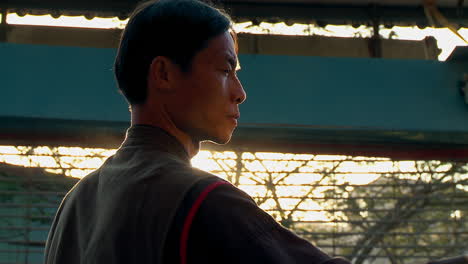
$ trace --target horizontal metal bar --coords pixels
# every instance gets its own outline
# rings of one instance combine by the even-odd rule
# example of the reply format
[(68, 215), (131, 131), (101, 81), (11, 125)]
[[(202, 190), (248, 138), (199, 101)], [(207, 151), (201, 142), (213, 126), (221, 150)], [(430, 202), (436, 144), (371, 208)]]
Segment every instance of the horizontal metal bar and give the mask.
[(41, 262), (39, 262), (35, 263), (37, 262), (32, 262), (32, 263), (28, 261), (24, 262), (0, 262), (0, 264), (44, 264)]
[[(367, 223), (394, 223), (399, 222), (401, 221), (397, 219), (395, 220), (361, 220), (357, 221), (349, 220), (332, 220), (328, 221), (324, 220), (300, 220), (293, 222), (296, 223), (329, 223), (327, 224), (342, 223), (356, 224)], [(422, 220), (406, 220), (403, 222), (408, 223), (434, 223), (439, 222), (443, 223), (448, 222), (455, 222), (453, 221), (447, 221), (447, 219), (438, 219), (424, 220), (420, 219)]]
[(41, 262), (36, 262), (38, 263), (32, 262), (34, 263), (27, 261), (25, 262), (0, 262), (0, 264), (44, 264)]
[(466, 255), (459, 256), (457, 257), (445, 258), (440, 260), (434, 261), (429, 262), (429, 264), (468, 264), (468, 254)]
[[(310, 187), (344, 187), (342, 186), (349, 187), (368, 188), (373, 187), (397, 187), (420, 186), (430, 186), (428, 185), (437, 186), (444, 186), (455, 187), (456, 185), (460, 185), (460, 183), (456, 182), (436, 183), (423, 183), (425, 182), (420, 183), (414, 182), (415, 183), (387, 184), (371, 184), (373, 183), (362, 185), (364, 184), (320, 184), (322, 183), (314, 184), (285, 184), (279, 183), (274, 185), (277, 186), (288, 186), (299, 187), (303, 186)], [(265, 186), (265, 184), (239, 184), (239, 186)], [(468, 187), (468, 181), (466, 184), (462, 184), (463, 185), (467, 185)], [(246, 176), (242, 176), (246, 178), (248, 177)]]
[[(0, 155), (3, 156), (18, 156), (45, 157), (68, 157), (87, 158), (106, 158), (110, 156), (108, 155), (98, 155), (100, 154), (92, 155), (82, 155), (62, 154), (55, 154), (57, 153), (49, 154), (45, 154), (25, 153), (4, 153), (0, 152)], [(112, 149), (110, 149), (106, 149), (103, 151), (108, 151)], [(31, 146), (26, 146), (29, 147)]]
[[(393, 212), (397, 210), (393, 209), (365, 209), (367, 208), (359, 209), (298, 209), (288, 209), (282, 208), (281, 210), (278, 208), (273, 208), (269, 209), (263, 209), (264, 211), (269, 212), (288, 212), (288, 213), (292, 211), (297, 212), (364, 212), (368, 213), (377, 212)], [(59, 203), (55, 204), (54, 206), (50, 206), (45, 204), (13, 204), (0, 204), (0, 206), (4, 206), (7, 208), (58, 208)], [(448, 212), (452, 211), (459, 210), (463, 211), (468, 210), (468, 206), (453, 206), (455, 207), (443, 208), (417, 208), (413, 210), (416, 212), (436, 211), (443, 212)], [(0, 215), (0, 217), (25, 218), (41, 218), (41, 216), (15, 215)], [(451, 221), (455, 221), (458, 219), (453, 219)], [(300, 197), (296, 197), (298, 198), (293, 199), (300, 199)]]
[(31, 262), (28, 261), (24, 262), (0, 262), (0, 264), (44, 264), (41, 262)]
[(68, 176), (63, 177), (57, 176), (57, 178), (46, 177), (40, 178), (39, 177), (29, 178), (26, 176), (27, 177), (23, 177), (19, 178), (19, 177), (14, 178), (0, 177), (0, 182), (7, 182), (28, 183), (53, 183), (58, 184), (56, 183), (67, 184), (71, 184), (71, 181), (75, 181), (78, 182), (80, 178), (76, 178)]
[(67, 170), (75, 169), (82, 170), (94, 170), (100, 167), (82, 167), (80, 168), (71, 166), (67, 168), (66, 167), (56, 166), (42, 166), (38, 165), (36, 166), (30, 166), (26, 167), (20, 166), (26, 169), (55, 169), (62, 169), (66, 171)]
[[(366, 212), (370, 213), (375, 212), (391, 212), (398, 211), (392, 208), (390, 209), (293, 209), (286, 209), (282, 208), (281, 210), (277, 208), (274, 209), (264, 209), (264, 211), (271, 212), (276, 212), (280, 211), (287, 212), (295, 211), (302, 212)], [(453, 211), (457, 210), (466, 209), (468, 210), (468, 206), (467, 206), (460, 208), (461, 207), (447, 208), (421, 208), (413, 209), (413, 211), (418, 212), (435, 211), (439, 211), (443, 212), (448, 211)]]
[[(386, 175), (417, 175), (424, 174), (439, 175), (443, 175), (447, 173), (443, 171), (439, 172), (424, 171), (418, 172), (403, 172), (399, 171), (383, 172), (363, 171), (365, 172), (343, 171), (335, 171), (331, 173), (325, 170), (320, 171), (300, 172), (296, 172), (291, 175), (302, 174), (321, 174), (325, 173), (333, 175), (359, 175), (363, 174)], [(65, 171), (74, 169), (81, 170), (95, 170), (100, 167), (79, 167), (81, 168), (70, 166), (71, 167), (51, 166), (38, 166), (23, 167), (25, 168), (29, 168), (52, 169), (61, 169)], [(273, 171), (267, 172), (260, 170), (247, 170), (243, 169), (241, 173), (291, 173), (290, 171)], [(212, 170), (211, 173), (220, 173), (231, 172), (231, 170)]]
[[(324, 173), (332, 175), (339, 175), (343, 174), (347, 175), (349, 174), (354, 175), (369, 174), (382, 175), (380, 176), (391, 175), (416, 175), (420, 174), (441, 175), (446, 175), (447, 171), (436, 172), (426, 171), (411, 172), (397, 171), (380, 172), (368, 171), (336, 171), (330, 172), (326, 170), (322, 170), (302, 172), (298, 172), (292, 173), (289, 171), (255, 171), (242, 169), (242, 173), (291, 173), (291, 175), (304, 174), (322, 174)], [(227, 172), (223, 170), (219, 170), (217, 171), (210, 171), (213, 172)], [(300, 166), (303, 167), (310, 167), (308, 166)]]
[[(465, 180), (454, 181), (442, 183), (438, 182), (403, 182), (395, 184), (375, 184), (371, 183), (367, 184), (353, 184), (348, 182), (346, 183), (329, 184), (325, 183), (319, 183), (293, 184), (275, 183), (275, 186), (299, 186), (322, 187), (345, 187), (368, 188), (376, 188), (387, 187), (385, 188), (410, 187), (414, 186), (416, 187), (421, 186), (425, 187), (426, 186), (449, 187), (455, 187), (458, 185), (468, 185), (468, 179), (463, 179)], [(260, 184), (256, 183), (257, 184), (238, 184), (241, 186), (258, 186), (258, 185), (262, 186), (269, 182), (265, 181)], [(249, 176), (244, 178), (253, 178)], [(388, 179), (396, 179), (392, 177)], [(263, 180), (262, 178), (258, 180)], [(349, 175), (348, 173), (345, 174)]]
[[(14, 250), (4, 249), (0, 249), (0, 253), (35, 253), (39, 254), (44, 253), (44, 250), (34, 249), (23, 250), (23, 249)], [(0, 264), (3, 264), (3, 262), (0, 262)], [(15, 263), (17, 263), (16, 261)]]
[(41, 227), (25, 226), (8, 226), (6, 227), (0, 227), (0, 230), (33, 230), (46, 230), (46, 231), (50, 230), (50, 226), (45, 227)]
[[(428, 186), (432, 184), (428, 183), (418, 183), (390, 184), (368, 184), (364, 185), (360, 184), (285, 184), (279, 183), (274, 186), (291, 187), (344, 187), (342, 186), (351, 187), (365, 188), (380, 187), (388, 187), (386, 188), (395, 187), (422, 186)], [(42, 182), (71, 184), (70, 180), (78, 182), (79, 178), (67, 176), (61, 178), (54, 179), (42, 178), (35, 178), (31, 180), (26, 178), (18, 178), (12, 179), (10, 178), (0, 177), (0, 182), (12, 182), (33, 183)], [(433, 183), (432, 186), (454, 186), (459, 185), (468, 186), (468, 182), (463, 184), (456, 182), (444, 183)], [(240, 184), (237, 186), (265, 186), (265, 184)], [(241, 177), (247, 177), (246, 175)]]
[[(397, 255), (399, 256), (395, 256), (395, 258), (400, 259), (424, 259), (428, 260), (433, 259), (440, 259), (445, 257), (446, 256), (435, 255), (431, 255), (427, 256), (423, 255)], [(387, 260), (390, 258), (386, 255), (365, 255), (365, 258), (371, 258), (382, 259), (382, 258)], [(343, 255), (344, 258), (350, 259), (354, 256), (348, 255)]]
[[(8, 219), (16, 221), (34, 220), (53, 219), (56, 213), (56, 210), (46, 213), (36, 213), (28, 215), (29, 214), (6, 214), (0, 215), (0, 219), (4, 220), (8, 220)], [(1, 230), (1, 225), (0, 228)]]
[(57, 208), (59, 205), (59, 203), (55, 204), (43, 204), (39, 203), (35, 204), (26, 204), (8, 203), (0, 203), (0, 208), (39, 208)]
[[(9, 208), (57, 208), (61, 202), (59, 201), (55, 204), (51, 204), (33, 203), (29, 204), (19, 203), (0, 203), (0, 207)], [(299, 209), (295, 209), (295, 211), (319, 211), (337, 212), (356, 211), (368, 212), (389, 211), (394, 211), (394, 209), (368, 209), (365, 208), (361, 209)], [(453, 203), (455, 207), (451, 208), (441, 208), (419, 209), (413, 209), (419, 211), (426, 211), (431, 210), (442, 211), (459, 210), (468, 208), (468, 206), (459, 206), (458, 203), (461, 202), (466, 202), (464, 201), (446, 201), (447, 204)], [(343, 200), (349, 198), (342, 198), (336, 197), (332, 198), (316, 197), (307, 197), (306, 200)], [(294, 199), (299, 200), (303, 198), (300, 196), (279, 196), (275, 198), (282, 199)], [(253, 198), (269, 199), (273, 199), (276, 197), (264, 196), (253, 196)], [(409, 199), (409, 197), (401, 198), (388, 198), (387, 196), (387, 200)], [(352, 199), (369, 199), (372, 197), (355, 197)], [(279, 209), (263, 209), (266, 211), (279, 211)], [(411, 199), (423, 199), (416, 197), (411, 197)], [(283, 211), (292, 211), (287, 209), (283, 209)], [(371, 199), (379, 198), (380, 197), (375, 197)]]
[[(368, 162), (376, 163), (383, 162), (392, 162), (392, 159), (376, 159), (370, 158), (366, 159), (360, 158), (353, 158), (351, 155), (346, 158), (342, 159), (337, 159), (317, 160), (313, 158), (311, 159), (300, 159), (296, 158), (290, 159), (266, 158), (243, 158), (242, 160), (243, 162), (256, 161), (275, 161), (282, 162), (286, 161), (301, 162), (310, 162), (308, 161), (323, 162), (325, 163), (330, 162)], [(57, 153), (47, 154), (25, 153), (5, 153), (0, 152), (0, 155), (11, 156), (19, 156), (58, 157), (65, 157), (88, 158), (108, 158), (110, 155), (93, 154), (89, 155), (84, 155), (62, 154)], [(216, 158), (210, 157), (209, 160), (213, 160), (234, 161), (238, 159), (236, 157), (230, 158)], [(219, 151), (204, 149), (200, 149), (203, 151), (208, 151), (212, 153), (221, 153), (224, 151)], [(256, 153), (258, 152), (246, 151), (242, 151), (238, 152), (234, 152), (241, 155), (245, 153)], [(108, 148), (103, 151), (117, 150), (114, 148)], [(34, 148), (34, 146), (21, 146), (24, 147), (30, 147)], [(316, 156), (318, 155), (312, 154), (308, 154), (311, 155)]]
[(62, 192), (43, 191), (32, 191), (34, 190), (28, 191), (1, 191), (0, 189), (0, 196), (1, 194), (5, 194), (24, 195), (51, 195), (55, 196), (60, 195), (60, 196), (64, 196), (68, 193), (66, 191)]
[[(401, 232), (373, 232), (373, 234), (383, 235), (390, 236), (422, 236), (429, 235), (434, 236), (432, 235), (447, 236), (451, 236), (455, 234), (458, 235), (468, 235), (468, 231), (456, 231), (452, 232), (425, 232), (421, 233)], [(346, 236), (350, 236), (361, 235), (364, 233), (362, 232), (343, 232), (339, 231), (333, 232), (315, 232), (299, 231), (295, 231), (296, 234), (304, 236), (318, 236), (316, 235), (325, 236), (340, 236), (338, 237)]]
[(12, 218), (29, 219), (51, 219), (53, 218), (55, 214), (53, 215), (0, 215), (0, 218), (4, 218), (2, 219), (8, 218)]
[[(416, 248), (435, 249), (448, 249), (446, 248), (455, 249), (465, 249), (465, 246), (461, 244), (457, 245), (437, 246), (439, 245), (402, 245), (404, 246), (398, 245), (383, 245), (377, 244), (379, 245), (358, 246), (360, 248), (383, 248), (404, 249), (412, 249)], [(317, 244), (317, 247), (322, 248), (342, 248), (340, 249), (349, 248), (353, 248), (358, 247), (355, 245), (335, 244), (336, 245), (330, 244)]]
[[(404, 182), (400, 184), (371, 184), (341, 184), (286, 184), (278, 183), (277, 186), (341, 186), (345, 185), (351, 187), (388, 187), (411, 186), (421, 186), (430, 185), (431, 183), (425, 182)], [(28, 175), (20, 178), (0, 177), (0, 181), (29, 182), (32, 180), (32, 182), (40, 181), (38, 182), (49, 181), (53, 182), (60, 181), (69, 182), (69, 179), (79, 180), (79, 178), (70, 176), (66, 176), (61, 179), (58, 177), (52, 181), (47, 178), (39, 178)], [(358, 175), (365, 174), (400, 175), (429, 174), (436, 174), (432, 172), (374, 172), (368, 171), (370, 172), (333, 172), (333, 174)], [(99, 167), (76, 168), (76, 167), (65, 168), (57, 167), (47, 167), (39, 166), (37, 167), (25, 167), (25, 169), (31, 168), (50, 169), (63, 169), (64, 171), (73, 170), (93, 170)], [(462, 179), (456, 181), (440, 183), (432, 183), (434, 185), (439, 186), (450, 186), (467, 182)], [(291, 173), (288, 171), (277, 171), (273, 172), (253, 171), (242, 171), (245, 173), (274, 173), (272, 174)], [(313, 175), (323, 173), (323, 171), (316, 171), (314, 172), (301, 172), (290, 174), (293, 175)], [(243, 186), (253, 186), (262, 185), (264, 184), (239, 184)], [(219, 173), (232, 172), (222, 170), (220, 171), (210, 171), (213, 173)], [(254, 178), (256, 177), (261, 179), (261, 176), (254, 176)], [(242, 176), (248, 178), (253, 176)], [(444, 172), (440, 172), (439, 174), (444, 174)]]
[[(398, 196), (400, 197), (394, 196), (374, 196), (376, 197), (368, 196), (343, 197), (323, 197), (309, 196), (305, 198), (307, 199), (318, 200), (344, 200), (361, 199), (384, 200), (400, 200), (409, 199), (413, 200), (420, 199), (425, 199), (437, 197), (438, 196), (432, 195), (423, 196), (425, 195), (420, 195), (418, 196)], [(279, 196), (273, 197), (275, 196), (250, 196), (253, 198), (264, 198), (268, 199), (281, 198), (287, 198), (300, 199), (304, 197), (305, 196)], [(448, 201), (446, 202), (455, 202), (450, 200), (452, 199), (465, 199), (462, 201), (466, 201), (467, 198), (462, 196), (444, 196)]]
[[(45, 245), (45, 241), (31, 240), (0, 240), (0, 243), (18, 244), (27, 244), (29, 243), (37, 245)], [(28, 246), (30, 245), (25, 245)]]

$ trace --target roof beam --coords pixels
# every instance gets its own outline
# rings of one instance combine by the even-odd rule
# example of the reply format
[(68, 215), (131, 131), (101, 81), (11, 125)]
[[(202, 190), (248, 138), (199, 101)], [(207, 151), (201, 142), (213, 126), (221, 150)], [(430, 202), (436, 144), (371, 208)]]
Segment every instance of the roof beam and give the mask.
[[(421, 5), (403, 6), (371, 4), (361, 5), (339, 4), (321, 4), (309, 2), (299, 3), (283, 3), (263, 1), (230, 1), (225, 0), (217, 2), (224, 8), (238, 21), (252, 20), (257, 21), (280, 21), (307, 23), (315, 22), (320, 25), (333, 24), (370, 24), (377, 14), (382, 24), (395, 25), (418, 25), (423, 28), (429, 25)], [(13, 0), (0, 3), (0, 8), (6, 8), (13, 12), (39, 14), (51, 13), (55, 15), (86, 15), (87, 17), (100, 16), (104, 17), (117, 16), (124, 18), (128, 16), (134, 8), (137, 2), (133, 0), (115, 0), (111, 6), (107, 1), (99, 0), (83, 0), (79, 1), (65, 0), (60, 1), (52, 0), (35, 1), (31, 0)], [(444, 7), (438, 8), (450, 21), (465, 27), (468, 26), (468, 7)]]
[[(295, 36), (273, 35), (239, 34), (239, 53), (245, 54), (312, 56), (349, 57), (370, 57), (412, 59), (425, 59), (436, 60), (440, 52), (434, 38), (427, 38), (421, 41), (383, 39), (376, 43), (374, 39), (364, 38), (346, 38), (315, 36)], [(33, 44), (59, 46), (71, 46), (105, 48), (117, 48), (121, 33), (121, 29), (106, 29), (76, 28), (41, 26), (15, 25), (7, 25), (5, 42), (23, 44)], [(373, 43), (379, 46), (380, 54), (373, 54)]]

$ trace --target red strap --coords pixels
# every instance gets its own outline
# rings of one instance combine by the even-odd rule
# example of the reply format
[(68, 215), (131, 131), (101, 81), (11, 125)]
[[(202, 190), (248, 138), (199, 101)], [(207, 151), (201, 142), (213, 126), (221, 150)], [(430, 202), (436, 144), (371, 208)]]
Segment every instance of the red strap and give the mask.
[(210, 192), (220, 185), (229, 184), (228, 182), (218, 181), (207, 186), (203, 191), (197, 198), (190, 210), (186, 219), (183, 226), (180, 243), (180, 258), (181, 264), (186, 264), (187, 260), (187, 247), (188, 237), (191, 225), (196, 214), (199, 208), (204, 200)]

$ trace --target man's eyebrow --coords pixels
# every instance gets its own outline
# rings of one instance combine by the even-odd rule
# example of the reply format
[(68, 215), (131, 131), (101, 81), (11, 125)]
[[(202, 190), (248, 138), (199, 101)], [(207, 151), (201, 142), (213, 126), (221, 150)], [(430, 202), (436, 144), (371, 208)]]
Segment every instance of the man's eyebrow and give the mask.
[(238, 70), (240, 69), (240, 64), (239, 66), (237, 58), (234, 57), (230, 55), (227, 55), (226, 58), (228, 62), (231, 66), (233, 69)]
[(226, 55), (226, 58), (229, 63), (229, 65), (230, 63), (232, 68), (236, 68), (237, 66), (237, 60), (236, 58), (231, 56), (232, 55)]

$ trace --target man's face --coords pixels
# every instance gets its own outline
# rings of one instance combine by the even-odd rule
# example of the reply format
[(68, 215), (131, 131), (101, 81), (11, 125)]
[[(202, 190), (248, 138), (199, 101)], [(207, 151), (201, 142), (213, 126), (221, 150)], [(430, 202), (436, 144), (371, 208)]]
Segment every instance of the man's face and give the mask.
[(180, 74), (174, 83), (175, 91), (172, 95), (172, 102), (169, 111), (172, 118), (176, 126), (184, 132), (188, 134), (193, 140), (200, 141), (209, 140), (223, 145), (229, 141), (236, 126), (240, 114), (239, 109), (239, 105), (246, 99), (246, 94), (236, 74), (237, 68), (237, 55), (235, 51), (233, 39), (228, 31), (210, 40), (207, 47), (197, 53), (193, 59), (191, 70), (187, 73), (180, 72)]

